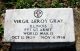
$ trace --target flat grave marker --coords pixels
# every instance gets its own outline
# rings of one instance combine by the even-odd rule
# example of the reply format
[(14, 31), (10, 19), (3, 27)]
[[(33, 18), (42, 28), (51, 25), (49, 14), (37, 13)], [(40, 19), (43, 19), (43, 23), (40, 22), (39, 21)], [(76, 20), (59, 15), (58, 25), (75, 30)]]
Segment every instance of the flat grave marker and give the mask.
[(73, 11), (73, 9), (71, 8), (34, 8), (32, 9), (12, 9), (6, 10), (5, 18), (4, 29), (4, 40), (2, 41), (7, 42), (75, 42), (74, 26)]

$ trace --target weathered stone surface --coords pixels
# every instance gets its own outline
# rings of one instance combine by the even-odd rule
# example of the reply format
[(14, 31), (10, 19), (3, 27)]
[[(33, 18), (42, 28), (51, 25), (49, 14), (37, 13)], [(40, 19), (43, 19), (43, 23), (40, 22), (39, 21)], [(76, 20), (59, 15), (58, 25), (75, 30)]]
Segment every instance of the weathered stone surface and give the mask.
[[(74, 24), (73, 13), (73, 9), (71, 8), (37, 8), (35, 9), (14, 9), (6, 10), (5, 22), (4, 29), (4, 41), (9, 42), (75, 42), (74, 29)], [(44, 34), (48, 33), (47, 34), (47, 35)]]

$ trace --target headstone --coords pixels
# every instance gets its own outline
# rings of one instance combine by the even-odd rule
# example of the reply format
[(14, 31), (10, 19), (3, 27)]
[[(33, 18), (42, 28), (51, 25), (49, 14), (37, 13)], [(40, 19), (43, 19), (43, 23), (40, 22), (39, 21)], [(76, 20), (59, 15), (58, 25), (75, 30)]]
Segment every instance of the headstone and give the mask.
[(31, 9), (12, 9), (6, 10), (5, 20), (4, 29), (5, 27), (4, 32), (4, 40), (2, 41), (7, 42), (17, 42), (12, 44), (16, 44), (12, 46), (12, 49), (16, 49), (15, 48), (19, 50), (28, 49), (26, 50), (33, 49), (42, 49), (49, 48), (53, 49), (54, 47), (54, 49), (59, 47), (59, 48), (63, 47), (62, 48), (66, 47), (64, 48), (70, 47), (68, 46), (72, 44), (73, 45), (75, 41), (74, 26), (73, 11), (73, 9), (71, 8), (35, 8)]

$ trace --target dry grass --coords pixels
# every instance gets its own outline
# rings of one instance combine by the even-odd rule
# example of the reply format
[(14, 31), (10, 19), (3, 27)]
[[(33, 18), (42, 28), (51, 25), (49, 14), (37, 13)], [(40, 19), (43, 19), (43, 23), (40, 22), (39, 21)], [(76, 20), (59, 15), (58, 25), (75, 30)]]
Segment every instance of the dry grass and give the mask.
[(76, 39), (76, 43), (77, 51), (80, 51), (80, 8), (77, 9), (76, 7), (74, 10), (74, 17), (75, 27), (75, 31)]

